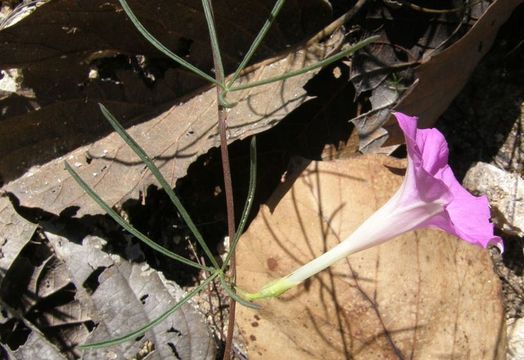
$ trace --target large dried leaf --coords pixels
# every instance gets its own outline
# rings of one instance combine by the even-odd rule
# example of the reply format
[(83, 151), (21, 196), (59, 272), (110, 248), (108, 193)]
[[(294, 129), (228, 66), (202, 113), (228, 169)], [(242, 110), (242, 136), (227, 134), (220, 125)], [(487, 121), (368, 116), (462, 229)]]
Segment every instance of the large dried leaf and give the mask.
[[(364, 59), (359, 59), (353, 69), (352, 79), (358, 91), (371, 90), (371, 110), (353, 120), (361, 138), (360, 151), (390, 153), (395, 147), (380, 148), (387, 141), (388, 145), (401, 143), (403, 138), (394, 121), (389, 117), (392, 106), (398, 111), (419, 116), (423, 127), (431, 127), (462, 89), (477, 65), (490, 49), (499, 29), (522, 0), (496, 0), (466, 3), (468, 7), (465, 13), (458, 12), (435, 15), (416, 9), (409, 9), (408, 2), (402, 2), (406, 9), (404, 13), (399, 10), (390, 10), (390, 16), (381, 15), (385, 24), (383, 32), (391, 44), (376, 44), (369, 53), (363, 53)], [(415, 73), (398, 67), (418, 60), (421, 64), (415, 68)], [(395, 74), (398, 84), (388, 75)], [(389, 13), (381, 8), (380, 13)], [(387, 131), (381, 127), (386, 124)], [(431, 18), (437, 21), (432, 23)]]
[[(67, 267), (54, 254), (52, 250), (42, 241), (41, 237), (34, 236), (30, 242), (23, 236), (12, 236), (8, 233), (7, 241), (4, 245), (6, 263), (2, 264), (2, 281), (0, 285), (0, 295), (2, 307), (7, 315), (0, 326), (0, 331), (2, 335), (2, 345), (11, 350), (17, 356), (35, 358), (31, 355), (41, 349), (46, 359), (62, 358), (59, 352), (66, 345), (73, 347), (89, 334), (84, 324), (92, 320), (86, 308), (75, 298)], [(23, 222), (16, 221), (17, 229), (24, 229)], [(23, 219), (12, 208), (13, 218)]]
[[(0, 68), (4, 70), (14, 68), (19, 72), (20, 90), (12, 94), (0, 92), (0, 104), (3, 109), (0, 119), (0, 157), (6, 160), (0, 163), (0, 178), (7, 182), (23, 174), (30, 166), (44, 163), (101, 137), (109, 132), (109, 127), (95, 106), (97, 102), (113, 103), (126, 126), (137, 122), (136, 116), (147, 113), (159, 114), (167, 109), (166, 104), (204, 86), (208, 83), (180, 67), (149, 44), (134, 27), (116, 0), (95, 0), (87, 1), (55, 0), (38, 7), (33, 13), (16, 24), (0, 31)], [(140, 1), (130, 1), (130, 5), (144, 25), (171, 50), (208, 74), (213, 66), (207, 27), (200, 2), (181, 0), (176, 1), (160, 0), (152, 4)], [(253, 0), (238, 2), (221, 1), (214, 4), (219, 38), (225, 66), (228, 73), (234, 70), (269, 14), (274, 0)], [(255, 61), (274, 56), (318, 30), (329, 21), (331, 10), (327, 0), (298, 1), (290, 0), (285, 5), (272, 30), (257, 52)]]
[[(518, 5), (522, 4), (524, 0), (498, 0), (493, 2), (487, 10), (466, 35), (444, 51), (433, 55), (418, 68), (416, 74), (418, 81), (409, 91), (396, 107), (395, 110), (419, 116), (421, 127), (431, 127), (448, 107), (464, 86), (477, 65), (490, 49), (496, 37), (498, 30), (504, 23)], [(390, 141), (402, 142), (403, 138), (396, 131)]]
[[(158, 326), (146, 333), (144, 338), (106, 349), (81, 352), (76, 346), (86, 342), (96, 342), (128, 333), (156, 318), (182, 298), (186, 294), (178, 285), (165, 279), (162, 274), (144, 264), (131, 263), (117, 255), (110, 255), (102, 251), (105, 241), (92, 235), (83, 238), (76, 233), (78, 229), (48, 225), (46, 236), (27, 241), (32, 235), (35, 225), (24, 221), (12, 208), (7, 198), (0, 198), (7, 203), (0, 213), (4, 226), (6, 241), (2, 248), (3, 254), (0, 294), (3, 316), (0, 322), (2, 345), (16, 358), (41, 358), (35, 355), (40, 351), (46, 359), (79, 358), (87, 359), (114, 358), (133, 358), (145, 347), (150, 349), (147, 359), (189, 358), (214, 359), (215, 344), (201, 314), (189, 302)], [(13, 234), (12, 228), (26, 231)], [(80, 243), (73, 242), (63, 236), (74, 239)]]
[[(83, 192), (62, 168), (65, 159), (75, 166), (82, 177), (93, 186), (100, 196), (112, 205), (129, 196), (137, 196), (138, 191), (153, 181), (144, 171), (144, 166), (133, 152), (115, 133), (91, 145), (80, 148), (63, 158), (59, 158), (39, 168), (35, 168), (17, 180), (7, 184), (4, 188), (18, 197), (21, 205), (40, 208), (52, 213), (59, 214), (65, 207), (80, 206), (78, 215), (102, 211)], [(198, 95), (180, 102), (162, 114), (148, 121), (130, 128), (129, 133), (151, 156), (157, 158), (157, 164), (171, 184), (186, 173), (187, 167), (200, 155), (219, 144), (216, 125), (217, 114), (216, 89), (210, 89)], [(228, 114), (229, 134), (227, 141), (231, 142), (268, 129), (308, 99), (304, 84), (315, 74), (309, 73), (291, 79), (257, 88), (232, 93), (228, 100), (239, 103)], [(294, 53), (279, 61), (263, 65), (248, 77), (252, 79), (264, 78), (302, 67), (317, 60), (336, 44), (329, 44), (324, 47), (316, 46)]]
[[(79, 340), (89, 343), (108, 339), (128, 333), (156, 318), (172, 306), (185, 295), (184, 291), (177, 285), (164, 279), (162, 274), (152, 269), (146, 264), (132, 264), (114, 255), (110, 256), (99, 249), (105, 244), (102, 239), (90, 236), (85, 238), (82, 245), (75, 244), (60, 236), (50, 233), (46, 233), (54, 248), (58, 257), (65, 263), (71, 280), (77, 290), (76, 297), (84, 310), (89, 312), (97, 326), (87, 337)], [(172, 358), (193, 359), (214, 359), (215, 345), (201, 315), (188, 303), (146, 334), (144, 339), (140, 339), (105, 349), (84, 351), (82, 359), (98, 359), (113, 356), (128, 358), (136, 356), (147, 340), (151, 342), (155, 350), (146, 359), (167, 359)]]
[(68, 358), (60, 353), (58, 349), (44, 337), (42, 333), (33, 330), (29, 336), (26, 342), (15, 351), (7, 350), (10, 359), (15, 360), (35, 359), (58, 360), (65, 360)]
[[(426, 359), (432, 358), (481, 359), (503, 359), (505, 343), (505, 330), (500, 286), (487, 251), (473, 246), (437, 230), (424, 230), (409, 233), (382, 245), (353, 255), (278, 298), (263, 302), (260, 312), (242, 307), (239, 311), (239, 324), (242, 336), (246, 342), (250, 359), (280, 359), (284, 353), (288, 359), (351, 358), (357, 359), (400, 358)], [(366, 156), (361, 158), (329, 162), (313, 162), (293, 184), (285, 184), (275, 193), (268, 207), (263, 207), (240, 242), (237, 255), (240, 287), (252, 291), (271, 280), (285, 275), (330, 248), (350, 234), (360, 223), (389, 198), (400, 185), (405, 162), (378, 156)]]
[[(128, 18), (117, 0), (93, 0), (86, 3), (68, 0), (54, 0), (41, 6), (32, 14), (15, 25), (2, 30), (0, 37), (3, 45), (0, 65), (9, 67), (26, 66), (31, 70), (41, 67), (41, 62), (70, 57), (90, 61), (104, 56), (103, 50), (112, 54), (125, 53), (148, 55), (161, 55), (158, 51), (141, 36)], [(154, 5), (135, 0), (128, 0), (130, 7), (147, 28), (175, 53), (182, 53), (185, 59), (204, 70), (210, 69), (213, 63), (207, 26), (201, 2), (182, 0), (171, 1), (165, 0), (156, 1)], [(253, 0), (233, 3), (226, 1), (213, 3), (217, 32), (220, 37), (221, 48), (226, 68), (235, 66), (254, 39), (275, 4), (273, 0)], [(329, 18), (331, 10), (328, 2), (323, 0), (311, 0), (304, 4), (297, 0), (287, 1), (267, 39), (261, 46), (258, 58), (270, 57), (290, 44), (297, 42), (321, 28)], [(40, 75), (50, 77), (56, 74)]]

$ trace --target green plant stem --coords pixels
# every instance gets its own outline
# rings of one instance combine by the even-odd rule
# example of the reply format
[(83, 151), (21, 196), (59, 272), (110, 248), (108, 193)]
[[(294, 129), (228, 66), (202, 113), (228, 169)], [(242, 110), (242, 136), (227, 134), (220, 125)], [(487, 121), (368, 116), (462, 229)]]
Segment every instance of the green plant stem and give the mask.
[(214, 268), (218, 269), (219, 265), (206, 243), (202, 235), (194, 223), (183, 205), (163, 176), (158, 168), (139, 144), (133, 139), (116, 119), (103, 104), (99, 104), (101, 111), (113, 128), (122, 138), (131, 149), (135, 152), (148, 168), (157, 180), (179, 212), (183, 219), (210, 261)]
[(203, 10), (204, 8), (204, 13), (208, 27), (209, 32), (214, 64), (215, 73), (216, 75), (215, 79), (218, 84), (224, 84), (224, 70), (222, 61), (221, 57), (221, 53), (218, 41), (218, 38), (215, 25), (214, 16), (211, 0), (202, 0)]
[(281, 75), (258, 81), (255, 81), (240, 85), (231, 87), (228, 91), (238, 91), (260, 86), (287, 79), (296, 76), (301, 75), (308, 72), (328, 65), (339, 60), (376, 41), (379, 39), (379, 36), (373, 36), (361, 41), (347, 49), (340, 52), (321, 61), (316, 63), (297, 70), (288, 72)]
[(230, 88), (238, 78), (243, 69), (244, 69), (265, 37), (267, 33), (273, 24), (284, 4), (286, 0), (278, 0), (275, 4), (268, 18), (255, 38), (246, 54), (227, 84), (226, 88)]
[(244, 299), (237, 294), (229, 285), (224, 276), (220, 276), (220, 280), (223, 288), (226, 292), (230, 298), (234, 299), (237, 302), (241, 304), (246, 307), (254, 309), (259, 309), (262, 307), (258, 304), (256, 304)]
[(166, 319), (171, 315), (178, 310), (193, 297), (207, 287), (207, 285), (220, 275), (220, 271), (215, 271), (196, 288), (184, 296), (178, 303), (148, 324), (134, 331), (123, 336), (108, 340), (105, 340), (97, 343), (81, 345), (78, 347), (81, 349), (98, 349), (120, 344), (134, 339), (145, 334), (148, 331)]

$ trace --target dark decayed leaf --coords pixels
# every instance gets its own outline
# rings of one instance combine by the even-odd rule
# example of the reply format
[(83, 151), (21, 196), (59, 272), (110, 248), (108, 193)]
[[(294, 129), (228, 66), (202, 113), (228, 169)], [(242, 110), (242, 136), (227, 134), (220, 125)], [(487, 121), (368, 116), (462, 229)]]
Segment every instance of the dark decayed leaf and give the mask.
[[(523, 0), (497, 0), (492, 3), (474, 25), (468, 33), (444, 51), (433, 55), (416, 70), (417, 82), (413, 87), (409, 89), (405, 96), (394, 109), (406, 113), (418, 115), (421, 127), (431, 127), (448, 107), (456, 96), (463, 88), (478, 63), (489, 51), (496, 37), (498, 29), (502, 26), (517, 6), (523, 3)], [(391, 137), (391, 142), (401, 142), (402, 138), (396, 130)]]
[[(174, 305), (185, 293), (175, 284), (166, 280), (162, 275), (145, 264), (133, 264), (115, 255), (108, 255), (99, 249), (105, 244), (102, 239), (91, 236), (86, 237), (81, 245), (75, 244), (60, 236), (46, 233), (58, 257), (66, 264), (67, 270), (76, 289), (76, 298), (89, 313), (97, 327), (81, 342), (91, 343), (109, 339), (129, 333), (146, 324)], [(182, 308), (156, 327), (151, 330), (142, 338), (124, 344), (102, 349), (84, 351), (81, 359), (97, 359), (113, 356), (128, 358), (137, 354), (146, 342), (150, 342), (154, 350), (147, 359), (165, 359), (169, 358), (196, 359), (214, 359), (215, 345), (201, 315), (189, 304), (185, 304)]]
[[(500, 27), (522, 0), (494, 0), (496, 1), (456, 2), (385, 2), (387, 6), (376, 6), (366, 16), (367, 26), (380, 29), (385, 42), (375, 44), (362, 53), (353, 61), (352, 80), (358, 93), (371, 92), (371, 105), (369, 111), (352, 120), (356, 127), (361, 138), (360, 150), (367, 153), (389, 153), (396, 148), (389, 146), (381, 148), (385, 143), (388, 145), (401, 143), (403, 138), (389, 115), (392, 107), (402, 112), (420, 117), (422, 127), (431, 127), (463, 87), (477, 64), (490, 49)], [(397, 93), (395, 101), (389, 96), (377, 102), (376, 92), (383, 92), (392, 91)], [(454, 12), (445, 12), (445, 9), (460, 7), (462, 3), (466, 6)], [(430, 13), (427, 8), (443, 9), (443, 13)]]

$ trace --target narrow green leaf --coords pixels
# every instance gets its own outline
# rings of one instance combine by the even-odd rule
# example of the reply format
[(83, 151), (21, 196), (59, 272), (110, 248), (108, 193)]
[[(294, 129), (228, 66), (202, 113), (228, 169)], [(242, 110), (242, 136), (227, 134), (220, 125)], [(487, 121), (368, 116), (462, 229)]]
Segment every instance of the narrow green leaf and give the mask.
[(342, 51), (319, 62), (303, 68), (293, 71), (274, 77), (258, 81), (251, 82), (241, 85), (231, 87), (228, 91), (237, 91), (260, 86), (294, 77), (325, 66), (337, 61), (378, 40), (380, 36), (373, 36), (357, 43), (351, 47)]
[(224, 71), (218, 39), (216, 31), (214, 16), (211, 1), (209, 0), (202, 0), (202, 4), (210, 37), (212, 52), (214, 60), (216, 74), (222, 74), (218, 79), (223, 78)]
[(179, 212), (190, 230), (191, 231), (202, 248), (214, 267), (218, 269), (220, 266), (211, 252), (204, 239), (189, 215), (185, 208), (163, 176), (158, 168), (140, 146), (128, 133), (104, 105), (99, 104), (101, 111), (114, 129), (121, 137), (131, 149), (135, 152), (148, 168), (157, 180)]
[(121, 226), (144, 243), (150, 247), (166, 256), (190, 266), (206, 271), (210, 271), (210, 269), (195, 262), (181, 256), (168, 250), (147, 237), (146, 235), (142, 233), (127, 222), (120, 216), (106, 203), (95, 192), (76, 172), (66, 161), (65, 164), (65, 168), (73, 178), (92, 199), (109, 215)]
[(186, 303), (194, 296), (200, 292), (215, 278), (219, 275), (219, 272), (214, 272), (197, 287), (193, 290), (185, 295), (178, 303), (158, 317), (144, 326), (132, 332), (117, 338), (106, 340), (96, 343), (80, 345), (79, 348), (87, 350), (90, 349), (98, 349), (120, 344), (134, 339), (145, 334), (148, 331), (166, 319)]
[(222, 270), (225, 270), (225, 267), (229, 265), (230, 260), (235, 250), (241, 235), (242, 235), (245, 226), (254, 200), (255, 191), (256, 187), (257, 165), (257, 159), (256, 136), (253, 136), (250, 143), (250, 174), (248, 192), (238, 229), (232, 242), (231, 242), (229, 251), (223, 263)]
[(268, 18), (257, 35), (246, 54), (228, 83), (226, 88), (230, 88), (238, 78), (241, 72), (247, 65), (270, 29), (279, 13), (285, 2), (285, 0), (278, 0), (275, 4)]
[(119, 0), (122, 7), (125, 12), (139, 32), (155, 47), (160, 51), (183, 67), (208, 81), (216, 85), (221, 86), (214, 78), (209, 75), (205, 73), (182, 58), (174, 53), (170, 50), (151, 34), (142, 24), (133, 12), (128, 3), (124, 0)]

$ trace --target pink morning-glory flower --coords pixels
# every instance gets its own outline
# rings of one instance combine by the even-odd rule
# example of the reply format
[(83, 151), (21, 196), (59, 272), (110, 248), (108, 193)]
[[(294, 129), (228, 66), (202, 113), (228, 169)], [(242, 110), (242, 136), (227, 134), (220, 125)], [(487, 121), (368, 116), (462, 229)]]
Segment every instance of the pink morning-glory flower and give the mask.
[(322, 270), (353, 253), (375, 246), (409, 231), (422, 228), (436, 228), (444, 231), (472, 244), (484, 247), (495, 244), (503, 252), (502, 238), (493, 235), (493, 225), (490, 221), (490, 210), (486, 196), (476, 197), (470, 194), (457, 180), (448, 164), (448, 147), (444, 137), (437, 129), (417, 129), (417, 117), (411, 117), (401, 113), (394, 114), (405, 137), (408, 155), (408, 165), (404, 180), (400, 188), (389, 201), (373, 214), (347, 238), (330, 250), (287, 276), (265, 286), (255, 294), (242, 293), (247, 299), (252, 300), (277, 296)]

